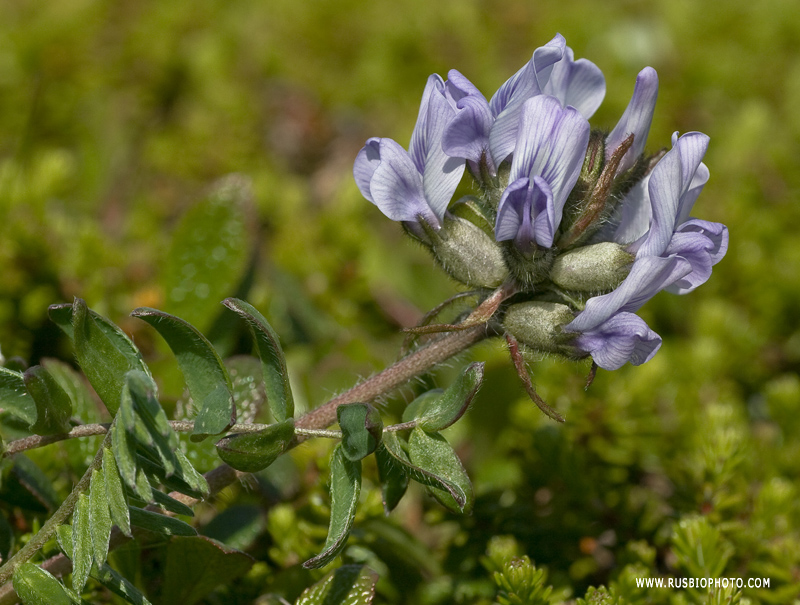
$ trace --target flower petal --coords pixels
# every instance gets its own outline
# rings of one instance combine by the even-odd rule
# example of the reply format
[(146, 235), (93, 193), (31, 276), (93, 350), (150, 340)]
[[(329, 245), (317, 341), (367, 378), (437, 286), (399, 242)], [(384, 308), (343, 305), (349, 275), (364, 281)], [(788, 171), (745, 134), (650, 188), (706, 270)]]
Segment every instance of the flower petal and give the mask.
[(354, 163), (353, 172), (357, 186), (364, 197), (369, 201), (374, 203), (370, 190), (370, 182), (374, 173), (380, 162), (380, 154), (379, 150), (380, 142), (380, 138), (371, 137), (357, 155)]
[[(465, 96), (458, 101), (459, 112), (450, 120), (443, 134), (442, 141), (442, 146), (445, 153), (453, 157), (462, 158), (478, 163), (485, 152), (488, 154), (489, 144), (489, 135), (494, 119), (488, 104), (483, 96)], [(492, 158), (486, 157), (490, 162)]]
[(686, 133), (675, 141), (672, 149), (664, 155), (652, 171), (648, 184), (648, 190), (652, 212), (652, 222), (646, 239), (637, 251), (637, 259), (646, 256), (659, 256), (664, 253), (678, 224), (679, 217), (688, 213), (708, 177), (708, 170), (700, 163), (707, 148), (709, 137), (699, 132)]
[(566, 47), (565, 53), (562, 59), (553, 66), (553, 70), (547, 83), (543, 88), (543, 93), (558, 98), (564, 106), (572, 105), (588, 120), (600, 106), (605, 95), (606, 89), (605, 79), (600, 69), (594, 64), (586, 59), (574, 60), (574, 54), (572, 48)]
[(506, 188), (499, 203), (495, 229), (495, 241), (505, 241), (515, 239), (527, 221), (527, 232), (523, 233), (523, 237), (528, 237), (528, 241), (532, 241), (534, 236), (531, 225), (530, 216), (530, 204), (528, 200), (528, 190), (530, 183), (529, 178), (522, 178), (514, 181)]
[(422, 215), (431, 224), (436, 227), (440, 227), (440, 222), (427, 203), (424, 194), (422, 178), (410, 156), (401, 146), (392, 139), (382, 138), (379, 144), (380, 163), (374, 171), (370, 184), (370, 191), (373, 201), (388, 218), (397, 221), (416, 221), (418, 215)]
[(622, 312), (616, 314), (598, 326), (579, 335), (574, 342), (577, 347), (591, 354), (594, 361), (599, 367), (608, 370), (620, 369), (627, 361), (634, 365), (640, 365), (650, 360), (658, 350), (662, 342), (660, 336), (650, 329), (644, 321), (633, 313)]
[(628, 276), (615, 290), (607, 294), (591, 298), (586, 303), (584, 310), (564, 329), (568, 331), (584, 332), (594, 329), (618, 312), (634, 312), (657, 293), (691, 272), (690, 262), (676, 255), (668, 258), (656, 257), (644, 257), (635, 261)]
[(711, 274), (713, 265), (723, 258), (727, 250), (728, 244), (728, 232), (726, 227), (721, 224), (693, 219), (682, 225), (674, 235), (666, 251), (666, 255), (675, 255), (685, 259), (690, 263), (692, 271), (688, 274), (668, 287), (669, 291), (676, 294), (684, 294), (690, 292), (707, 281)]
[[(429, 120), (431, 103), (437, 97), (444, 97), (445, 83), (438, 74), (433, 74), (428, 77), (423, 93), (417, 120), (411, 138), (409, 149), (409, 154), (420, 174), (424, 171), (426, 158), (431, 149), (432, 138), (431, 127)], [(456, 112), (451, 109), (451, 116)]]
[(658, 92), (658, 77), (656, 71), (650, 67), (646, 67), (637, 76), (633, 95), (630, 102), (617, 125), (606, 139), (606, 160), (610, 159), (611, 155), (630, 134), (634, 134), (634, 140), (631, 148), (623, 157), (617, 170), (617, 174), (624, 172), (633, 166), (637, 159), (644, 151), (647, 138), (651, 124)]
[(523, 103), (531, 97), (541, 94), (542, 88), (549, 78), (553, 66), (563, 55), (566, 45), (563, 35), (557, 34), (549, 43), (535, 50), (530, 61), (500, 87), (490, 101), (490, 107), (496, 118), (490, 134), (490, 150), (495, 166), (499, 166), (514, 150), (519, 122), (519, 114)]
[(687, 141), (695, 148), (681, 154), (682, 162), (686, 160), (688, 155), (691, 161), (682, 165), (682, 175), (691, 174), (690, 181), (681, 198), (675, 222), (678, 226), (687, 220), (700, 193), (709, 179), (710, 174), (707, 166), (701, 162), (695, 164), (694, 160), (702, 159), (707, 147), (709, 138), (701, 133), (689, 133), (693, 135)]
[(434, 74), (429, 77), (425, 88), (418, 118), (411, 140), (409, 154), (418, 172), (423, 174), (422, 182), (425, 200), (438, 220), (437, 224), (443, 220), (444, 213), (463, 174), (465, 163), (462, 159), (450, 157), (442, 148), (442, 137), (449, 123), (456, 114), (454, 101), (446, 94), (445, 84), (439, 75)]
[(446, 93), (456, 103), (465, 97), (476, 97), (481, 98), (489, 105), (484, 96), (472, 82), (457, 70), (453, 69), (448, 72), (448, 79), (445, 83)]
[(553, 198), (555, 228), (560, 222), (564, 204), (580, 173), (589, 139), (590, 129), (588, 122), (576, 109), (571, 107), (563, 108), (556, 98), (545, 95), (540, 95), (529, 100), (523, 105), (519, 124), (520, 128), (510, 174), (510, 179), (525, 177), (542, 176), (551, 187)]
[(552, 246), (555, 233), (559, 221), (556, 220), (556, 210), (554, 206), (554, 201), (552, 189), (546, 180), (538, 176), (534, 176), (531, 191), (531, 213), (533, 217), (533, 227), (534, 237), (537, 244), (543, 247), (548, 248)]

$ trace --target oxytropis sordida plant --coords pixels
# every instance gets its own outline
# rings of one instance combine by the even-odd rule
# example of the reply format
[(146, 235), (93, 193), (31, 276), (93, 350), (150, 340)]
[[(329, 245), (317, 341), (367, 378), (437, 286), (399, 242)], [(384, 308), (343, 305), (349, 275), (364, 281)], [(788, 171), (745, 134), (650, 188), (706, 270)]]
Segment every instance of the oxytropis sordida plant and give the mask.
[[(110, 424), (86, 424), (76, 416), (76, 378), (64, 367), (51, 364), (29, 368), (8, 362), (0, 370), (2, 407), (25, 435), (5, 445), (4, 459), (58, 440), (106, 435), (82, 479), (46, 523), (0, 569), (0, 602), (77, 602), (90, 577), (131, 603), (147, 603), (145, 595), (106, 563), (108, 552), (143, 531), (164, 536), (196, 536), (195, 527), (170, 515), (192, 515), (192, 506), (247, 473), (260, 471), (302, 441), (315, 437), (338, 439), (330, 464), (330, 529), (321, 553), (305, 562), (306, 568), (322, 567), (332, 562), (346, 545), (358, 507), (363, 459), (375, 455), (386, 512), (397, 506), (411, 480), (421, 483), (443, 505), (454, 512), (468, 512), (473, 500), (471, 483), (454, 451), (440, 432), (458, 420), (468, 408), (484, 376), (482, 363), (471, 363), (448, 388), (424, 393), (408, 406), (399, 424), (387, 425), (371, 402), (485, 338), (504, 337), (521, 380), (532, 399), (550, 418), (564, 420), (536, 394), (526, 368), (525, 351), (592, 360), (592, 370), (642, 364), (654, 356), (662, 341), (635, 312), (661, 289), (684, 295), (705, 282), (728, 248), (726, 226), (689, 217), (709, 174), (703, 160), (709, 137), (696, 131), (673, 137), (669, 151), (645, 152), (658, 90), (657, 73), (649, 67), (639, 72), (629, 106), (611, 132), (592, 129), (588, 121), (604, 98), (605, 82), (600, 69), (585, 59), (575, 60), (562, 35), (543, 46), (489, 100), (460, 72), (429, 76), (408, 151), (389, 138), (370, 138), (355, 160), (354, 177), (362, 195), (425, 247), (450, 276), (467, 287), (476, 304), (448, 324), (435, 321), (451, 301), (446, 301), (410, 330), (411, 350), (395, 364), (296, 419), (286, 364), (277, 335), (260, 312), (243, 300), (227, 299), (224, 304), (250, 327), (273, 422), (261, 425), (243, 421), (228, 366), (198, 329), (178, 317), (146, 307), (132, 313), (152, 326), (173, 350), (195, 409), (192, 418), (169, 420), (159, 400), (157, 384), (138, 349), (122, 330), (81, 301), (50, 307), (50, 317), (72, 340), (77, 364), (113, 419)], [(179, 444), (177, 432), (187, 432), (195, 443), (212, 438), (223, 464), (203, 476), (190, 463)], [(371, 602), (376, 576), (365, 570), (346, 580), (364, 603)], [(476, 181), (478, 193), (452, 201), (465, 171)], [(32, 560), (53, 537), (62, 552), (37, 565)], [(323, 602), (330, 580), (307, 591), (304, 603)], [(71, 574), (69, 586), (55, 577)], [(196, 554), (208, 546), (197, 542)]]

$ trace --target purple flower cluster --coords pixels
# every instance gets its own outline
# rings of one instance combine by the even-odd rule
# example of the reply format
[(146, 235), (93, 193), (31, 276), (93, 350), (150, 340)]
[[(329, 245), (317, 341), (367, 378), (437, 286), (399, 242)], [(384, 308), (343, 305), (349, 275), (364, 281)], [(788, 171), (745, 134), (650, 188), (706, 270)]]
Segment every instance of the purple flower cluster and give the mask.
[[(531, 333), (552, 335), (552, 342), (516, 335), (524, 344), (542, 351), (565, 352), (576, 358), (590, 355), (600, 368), (616, 369), (628, 362), (637, 365), (651, 359), (662, 341), (634, 312), (662, 289), (683, 295), (705, 282), (727, 251), (728, 237), (726, 226), (689, 217), (694, 203), (710, 175), (702, 160), (710, 139), (699, 131), (673, 137), (671, 150), (650, 157), (644, 153), (652, 120), (658, 91), (657, 73), (649, 67), (639, 72), (630, 103), (615, 128), (608, 134), (592, 131), (588, 122), (605, 96), (605, 80), (599, 68), (585, 59), (576, 60), (561, 34), (535, 51), (529, 62), (501, 86), (489, 101), (461, 72), (451, 70), (446, 81), (434, 74), (428, 80), (408, 152), (390, 138), (371, 138), (355, 158), (354, 177), (362, 194), (392, 220), (401, 221), (430, 248), (443, 267), (469, 265), (471, 250), (486, 250), (486, 242), (465, 241), (437, 248), (436, 241), (452, 241), (453, 233), (478, 233), (470, 238), (489, 238), (500, 252), (475, 260), (476, 267), (498, 262), (518, 293), (509, 303), (524, 302), (533, 323), (544, 317), (560, 317), (558, 326), (533, 326)], [(479, 185), (483, 196), (473, 201), (493, 229), (491, 235), (482, 230), (447, 229), (458, 220), (448, 210), (466, 167)], [(436, 250), (446, 250), (460, 258), (438, 258)], [(479, 270), (469, 281), (481, 283)]]

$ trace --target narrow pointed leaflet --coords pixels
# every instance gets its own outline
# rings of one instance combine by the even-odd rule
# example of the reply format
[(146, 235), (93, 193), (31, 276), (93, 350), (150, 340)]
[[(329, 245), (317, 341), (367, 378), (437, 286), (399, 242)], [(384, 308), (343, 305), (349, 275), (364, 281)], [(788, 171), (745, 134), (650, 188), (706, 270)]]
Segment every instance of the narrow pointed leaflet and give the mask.
[(158, 310), (147, 308), (140, 308), (133, 311), (131, 315), (139, 318), (153, 326), (165, 340), (175, 355), (191, 396), (198, 411), (191, 439), (197, 442), (211, 435), (220, 434), (236, 422), (236, 412), (233, 399), (231, 381), (222, 361), (210, 342), (195, 328), (186, 321)]
[(229, 298), (222, 302), (228, 308), (246, 320), (255, 341), (259, 356), (261, 360), (265, 386), (269, 405), (275, 420), (280, 422), (294, 416), (294, 404), (284, 355), (277, 335), (262, 314), (251, 305), (241, 300), (234, 298)]

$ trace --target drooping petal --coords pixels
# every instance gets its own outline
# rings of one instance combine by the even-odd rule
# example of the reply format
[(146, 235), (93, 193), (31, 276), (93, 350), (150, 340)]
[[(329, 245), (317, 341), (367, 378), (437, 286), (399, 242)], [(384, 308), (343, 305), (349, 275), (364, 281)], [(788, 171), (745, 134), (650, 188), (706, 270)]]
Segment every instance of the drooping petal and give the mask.
[[(648, 185), (648, 190), (652, 212), (652, 219), (649, 233), (637, 252), (637, 259), (646, 256), (658, 256), (664, 253), (678, 224), (678, 217), (686, 213), (685, 208), (692, 206), (708, 177), (707, 168), (700, 169), (701, 161), (707, 147), (709, 139), (707, 135), (697, 132), (685, 134), (675, 141), (673, 148), (660, 160), (651, 173)], [(696, 172), (701, 173), (695, 181)]]
[(614, 370), (618, 369), (628, 362), (634, 365), (640, 365), (650, 360), (658, 350), (662, 342), (660, 336), (650, 329), (644, 321), (633, 313), (622, 312), (616, 314), (598, 326), (579, 335), (574, 342), (577, 347), (591, 354), (594, 361), (599, 367), (608, 370)]
[(646, 67), (637, 75), (633, 96), (619, 122), (606, 139), (606, 159), (610, 159), (611, 155), (630, 134), (634, 135), (633, 145), (623, 157), (617, 170), (618, 175), (632, 167), (636, 160), (644, 151), (651, 124), (658, 92), (658, 77), (656, 71), (650, 67)]
[(690, 219), (678, 227), (676, 233), (697, 232), (701, 232), (712, 241), (713, 245), (709, 252), (713, 266), (722, 260), (726, 254), (728, 247), (728, 230), (726, 226), (720, 223), (711, 222), (698, 219)]
[(688, 274), (668, 287), (667, 290), (676, 294), (684, 294), (690, 292), (707, 281), (711, 274), (713, 266), (723, 258), (727, 250), (728, 244), (728, 232), (726, 227), (719, 223), (713, 223), (696, 219), (692, 219), (680, 227), (674, 235), (665, 253), (667, 255), (675, 255), (685, 259), (690, 263), (692, 271)]
[[(495, 235), (496, 241), (505, 241), (517, 238), (521, 228), (525, 231), (522, 235), (532, 241), (534, 236), (530, 219), (530, 206), (528, 192), (530, 182), (528, 178), (522, 178), (511, 182), (505, 190), (499, 203), (495, 229)], [(526, 220), (527, 213), (527, 227), (522, 227)]]
[[(488, 154), (489, 144), (489, 135), (494, 119), (488, 104), (484, 97), (470, 96), (465, 96), (458, 101), (459, 111), (450, 121), (445, 130), (442, 139), (442, 146), (445, 153), (452, 157), (461, 158), (474, 162), (479, 163), (484, 153)], [(490, 170), (494, 171), (497, 167), (491, 166)], [(491, 163), (491, 156), (486, 158)]]
[(433, 227), (439, 227), (440, 223), (425, 199), (422, 178), (410, 156), (400, 145), (391, 139), (382, 138), (379, 144), (380, 163), (374, 171), (370, 184), (371, 199), (387, 217), (396, 221), (416, 221), (418, 215), (422, 215)]
[(556, 98), (545, 95), (539, 95), (527, 101), (523, 106), (520, 117), (519, 134), (510, 172), (510, 179), (539, 176), (546, 180), (552, 191), (553, 199), (555, 228), (560, 222), (564, 204), (580, 173), (589, 139), (590, 129), (588, 122), (576, 109), (571, 107), (563, 108)]
[(554, 65), (548, 82), (543, 88), (543, 93), (557, 98), (565, 106), (572, 105), (588, 120), (600, 106), (605, 95), (606, 89), (605, 79), (600, 69), (590, 61), (584, 59), (574, 60), (574, 54), (572, 48), (566, 47), (564, 57)]
[(524, 102), (542, 92), (542, 88), (548, 80), (553, 66), (563, 55), (566, 45), (563, 35), (557, 34), (549, 43), (535, 50), (530, 61), (513, 76), (501, 86), (490, 101), (490, 107), (496, 118), (490, 134), (490, 150), (495, 166), (499, 166), (514, 150), (519, 124), (519, 113)]
[(532, 183), (530, 196), (531, 202), (531, 214), (533, 218), (533, 231), (535, 240), (538, 245), (547, 248), (552, 247), (554, 237), (560, 218), (556, 219), (556, 212), (552, 189), (547, 181), (539, 176), (534, 176)]
[(374, 203), (370, 190), (370, 182), (374, 173), (380, 162), (380, 138), (373, 137), (367, 140), (365, 145), (359, 152), (354, 163), (353, 172), (357, 186), (364, 197), (369, 201)]
[(558, 32), (551, 41), (535, 50), (532, 57), (538, 86), (540, 90), (546, 85), (550, 78), (555, 65), (563, 58), (566, 48), (566, 42), (564, 37)]
[(453, 69), (448, 72), (448, 79), (445, 84), (445, 91), (456, 104), (465, 97), (475, 97), (483, 99), (488, 107), (488, 102), (478, 88), (467, 78), (457, 70)]
[(628, 276), (615, 290), (607, 294), (591, 298), (586, 303), (584, 310), (564, 329), (568, 331), (584, 332), (594, 329), (618, 312), (634, 312), (657, 293), (691, 272), (691, 264), (686, 260), (676, 255), (668, 258), (656, 257), (645, 257), (635, 261)]

